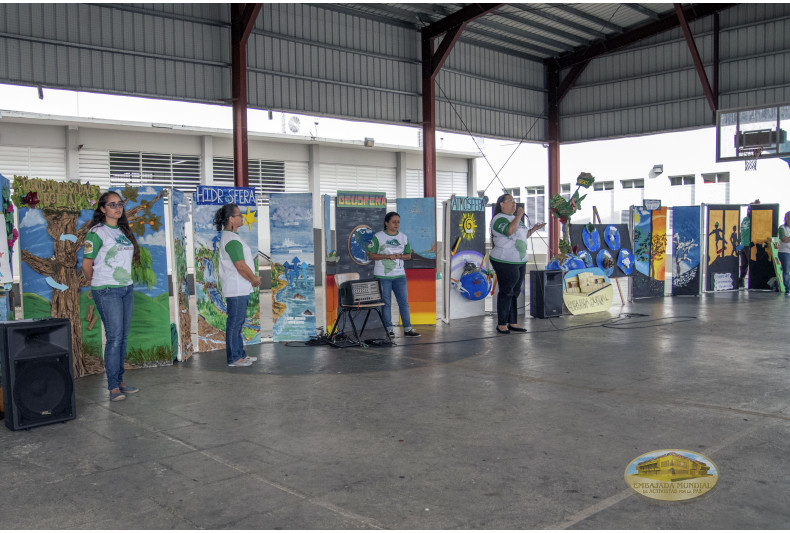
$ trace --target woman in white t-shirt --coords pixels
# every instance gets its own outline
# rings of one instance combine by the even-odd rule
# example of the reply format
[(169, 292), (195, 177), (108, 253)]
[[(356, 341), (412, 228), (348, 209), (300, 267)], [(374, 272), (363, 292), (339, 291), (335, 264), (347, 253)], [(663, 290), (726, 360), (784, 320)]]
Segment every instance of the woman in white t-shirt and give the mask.
[(367, 249), (368, 258), (375, 261), (374, 266), (374, 277), (378, 279), (381, 285), (382, 297), (384, 304), (382, 311), (384, 326), (390, 337), (394, 336), (391, 313), (391, 298), (394, 291), (404, 329), (404, 336), (413, 337), (420, 337), (419, 333), (412, 328), (408, 300), (407, 282), (404, 265), (404, 260), (410, 260), (412, 251), (406, 235), (399, 231), (400, 223), (400, 215), (396, 212), (388, 212), (384, 220), (384, 231), (377, 232), (372, 239)]
[(778, 227), (778, 233), (780, 241), (778, 248), (778, 255), (782, 268), (783, 280), (785, 288), (785, 295), (790, 295), (790, 211), (785, 213), (784, 224)]
[(518, 207), (512, 195), (503, 193), (496, 201), (491, 224), (492, 248), (489, 255), (492, 266), (496, 272), (498, 288), (497, 303), (497, 333), (508, 334), (512, 331), (524, 332), (527, 330), (518, 325), (517, 301), (524, 281), (528, 257), (527, 240), (534, 232), (544, 227), (545, 223), (538, 224), (529, 229), (523, 224), (524, 211), (522, 207)]
[(82, 270), (91, 287), (91, 294), (102, 321), (105, 332), (106, 342), (104, 353), (104, 362), (111, 402), (124, 400), (126, 395), (138, 392), (138, 388), (123, 381), (127, 338), (129, 333), (133, 308), (133, 294), (132, 265), (140, 262), (139, 246), (129, 224), (124, 210), (125, 202), (118, 193), (109, 191), (100, 197), (87, 233), (85, 237)]
[(249, 366), (258, 358), (245, 355), (242, 332), (243, 326), (246, 319), (246, 312), (250, 294), (253, 288), (261, 286), (261, 278), (254, 273), (254, 258), (248, 245), (238, 236), (237, 231), (245, 222), (239, 207), (235, 204), (226, 204), (215, 212), (214, 222), (215, 228), (221, 232), (218, 248), (219, 258), (219, 277), (221, 292), (225, 299), (227, 308), (226, 331), (226, 357), (228, 366), (233, 367)]

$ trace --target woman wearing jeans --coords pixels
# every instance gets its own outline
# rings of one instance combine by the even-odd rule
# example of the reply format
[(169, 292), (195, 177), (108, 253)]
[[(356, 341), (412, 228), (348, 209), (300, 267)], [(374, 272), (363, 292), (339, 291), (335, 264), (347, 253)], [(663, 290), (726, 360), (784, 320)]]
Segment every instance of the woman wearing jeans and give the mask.
[(790, 211), (785, 213), (784, 220), (784, 224), (779, 226), (778, 231), (780, 242), (778, 248), (778, 257), (780, 261), (783, 278), (783, 282), (785, 287), (785, 295), (790, 295)]
[(100, 197), (88, 232), (85, 238), (82, 270), (91, 287), (92, 296), (104, 326), (106, 341), (104, 356), (105, 369), (111, 401), (125, 400), (126, 395), (138, 392), (138, 388), (123, 382), (127, 339), (129, 332), (133, 307), (132, 263), (139, 263), (140, 257), (138, 244), (126, 218), (123, 199), (115, 192), (106, 192)]
[(384, 326), (390, 337), (394, 336), (391, 313), (391, 298), (393, 291), (397, 301), (404, 330), (404, 336), (415, 337), (421, 336), (411, 326), (408, 301), (407, 282), (403, 261), (411, 259), (411, 250), (407, 236), (399, 231), (400, 218), (397, 212), (390, 212), (385, 216), (384, 225), (384, 231), (376, 232), (367, 250), (368, 258), (374, 260), (374, 277), (378, 279), (381, 285), (382, 297), (384, 303), (383, 312)]
[(238, 206), (234, 204), (226, 204), (215, 212), (214, 223), (217, 231), (221, 231), (219, 246), (219, 279), (222, 293), (225, 298), (227, 306), (226, 337), (226, 356), (229, 367), (250, 366), (258, 358), (247, 356), (244, 350), (244, 340), (242, 334), (242, 328), (246, 318), (247, 305), (252, 288), (261, 286), (261, 278), (255, 275), (253, 257), (249, 248), (236, 232), (245, 222)]
[(522, 207), (518, 207), (511, 194), (503, 194), (496, 200), (491, 225), (492, 249), (489, 255), (492, 266), (496, 273), (498, 286), (497, 305), (497, 333), (508, 334), (512, 331), (523, 332), (527, 330), (518, 325), (517, 301), (524, 281), (528, 257), (527, 248), (527, 238), (546, 225), (544, 223), (535, 225), (529, 231), (522, 222), (524, 212)]

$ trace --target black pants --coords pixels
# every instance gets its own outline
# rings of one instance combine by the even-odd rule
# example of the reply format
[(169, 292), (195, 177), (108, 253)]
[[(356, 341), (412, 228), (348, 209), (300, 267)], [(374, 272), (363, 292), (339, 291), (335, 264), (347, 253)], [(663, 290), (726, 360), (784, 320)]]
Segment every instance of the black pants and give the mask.
[(491, 263), (496, 273), (498, 286), (497, 305), (497, 320), (499, 326), (518, 323), (518, 315), (517, 302), (524, 282), (526, 270), (526, 263), (514, 264), (491, 260)]
[(739, 253), (739, 264), (740, 268), (739, 279), (739, 286), (744, 286), (745, 278), (748, 272), (751, 247), (744, 247)]

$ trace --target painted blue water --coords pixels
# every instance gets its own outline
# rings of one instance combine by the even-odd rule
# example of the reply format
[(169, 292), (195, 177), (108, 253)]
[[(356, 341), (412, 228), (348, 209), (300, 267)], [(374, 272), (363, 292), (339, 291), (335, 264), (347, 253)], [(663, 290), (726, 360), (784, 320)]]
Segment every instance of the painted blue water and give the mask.
[(278, 279), (287, 284), (276, 293), (275, 300), (287, 306), (287, 312), (280, 316), (273, 327), (273, 334), (276, 340), (306, 340), (315, 334), (316, 324), (314, 265), (308, 265), (306, 269), (300, 269), (299, 276), (294, 279), (293, 271), (289, 272), (290, 283), (285, 274), (281, 274)]

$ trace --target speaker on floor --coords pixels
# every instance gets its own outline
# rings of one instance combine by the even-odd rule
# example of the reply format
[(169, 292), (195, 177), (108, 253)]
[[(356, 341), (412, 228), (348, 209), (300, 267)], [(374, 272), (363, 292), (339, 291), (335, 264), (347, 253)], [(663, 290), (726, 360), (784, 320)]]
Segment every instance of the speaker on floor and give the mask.
[(562, 279), (563, 271), (559, 270), (534, 270), (530, 272), (530, 314), (534, 317), (542, 318), (557, 317), (562, 315), (563, 307), (563, 281)]
[(5, 425), (12, 430), (28, 429), (39, 426), (74, 419), (76, 415), (72, 362), (72, 349), (70, 323), (68, 319), (49, 318), (0, 322), (0, 371), (2, 375), (3, 400), (5, 411)]

